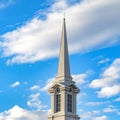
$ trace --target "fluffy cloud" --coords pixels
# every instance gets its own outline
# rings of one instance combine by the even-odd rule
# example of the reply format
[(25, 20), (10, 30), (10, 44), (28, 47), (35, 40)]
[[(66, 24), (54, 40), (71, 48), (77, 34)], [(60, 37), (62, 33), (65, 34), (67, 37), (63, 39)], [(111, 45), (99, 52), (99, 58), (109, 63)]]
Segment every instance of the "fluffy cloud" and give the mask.
[(47, 80), (44, 87), (41, 88), (41, 91), (47, 91), (48, 89), (52, 84), (52, 83), (55, 79), (56, 78), (51, 78)]
[(68, 6), (65, 0), (61, 0), (57, 2), (53, 4), (53, 5), (51, 9), (52, 12), (61, 11), (67, 8)]
[(98, 106), (109, 103), (109, 101), (104, 101), (106, 102), (88, 102), (84, 105), (91, 106)]
[(120, 115), (120, 110), (115, 108), (115, 106), (108, 106), (108, 107), (103, 109), (103, 112), (108, 113), (115, 113), (119, 115)]
[(113, 63), (102, 73), (100, 78), (98, 79), (93, 80), (89, 86), (92, 88), (100, 88), (100, 91), (98, 91), (98, 96), (101, 97), (106, 97), (108, 98), (119, 94), (120, 92), (120, 81), (119, 83), (120, 75), (120, 58), (116, 59), (115, 59)]
[(36, 85), (33, 86), (29, 89), (32, 91), (40, 91), (40, 86)]
[(85, 112), (81, 114), (81, 119), (86, 120), (108, 120), (108, 117), (105, 115), (101, 115), (101, 111), (93, 110), (95, 111)]
[(33, 110), (40, 110), (48, 107), (46, 106), (48, 105), (43, 105), (40, 99), (40, 94), (42, 87), (41, 89), (39, 85), (33, 85), (30, 89), (31, 93), (27, 102), (27, 105)]
[(87, 74), (78, 74), (76, 75), (72, 75), (73, 79), (73, 81), (75, 81), (77, 85), (81, 85), (85, 83), (85, 79), (87, 78)]
[(107, 63), (111, 60), (109, 58), (105, 58), (105, 59), (99, 61), (98, 63), (101, 64)]
[(101, 112), (99, 111), (92, 111), (90, 112), (86, 112), (81, 115), (81, 118), (84, 119), (90, 119), (91, 120), (93, 118), (95, 118), (93, 117), (97, 115)]
[(48, 112), (46, 111), (29, 111), (19, 107), (20, 106), (15, 105), (17, 106), (15, 106), (7, 111), (5, 111), (1, 113), (0, 114), (0, 120), (31, 120), (35, 119), (36, 120), (47, 120)]
[(100, 116), (93, 119), (94, 120), (108, 120), (108, 117), (104, 115), (105, 116)]
[(113, 112), (114, 110), (110, 108), (106, 108), (102, 111), (107, 112)]
[(10, 85), (10, 86), (14, 88), (15, 87), (19, 86), (21, 83), (18, 81), (14, 83)]
[(98, 96), (101, 97), (107, 97), (108, 98), (119, 94), (120, 92), (120, 85), (116, 85), (108, 87), (103, 87), (99, 93), (98, 91)]
[(61, 29), (61, 19), (63, 15), (63, 11), (64, 11), (66, 7), (67, 19), (67, 25), (68, 35), (69, 45), (69, 49), (71, 53), (82, 52), (84, 52), (103, 47), (105, 47), (119, 43), (119, 38), (118, 40), (120, 28), (119, 20), (120, 22), (120, 13), (119, 15), (120, 7), (120, 1), (118, 0), (84, 0), (82, 2), (72, 5), (69, 6), (65, 0), (60, 1), (62, 2), (59, 1), (53, 4), (54, 5), (50, 8), (52, 12), (47, 13), (46, 16), (47, 16), (46, 20), (42, 20), (37, 17), (34, 18), (22, 26), (17, 28), (17, 29), (10, 32), (4, 34), (0, 36), (0, 39), (2, 39), (2, 42), (0, 42), (0, 48), (2, 52), (2, 57), (8, 57), (7, 64), (18, 63), (24, 63), (33, 62), (53, 57), (55, 57), (58, 55), (60, 39)]
[(48, 107), (46, 105), (42, 105), (41, 101), (40, 100), (40, 93), (34, 93), (36, 94), (31, 94), (29, 97), (29, 101), (28, 99), (27, 104), (30, 108), (40, 110), (43, 108), (44, 108)]
[(120, 102), (120, 97), (114, 100), (116, 102)]

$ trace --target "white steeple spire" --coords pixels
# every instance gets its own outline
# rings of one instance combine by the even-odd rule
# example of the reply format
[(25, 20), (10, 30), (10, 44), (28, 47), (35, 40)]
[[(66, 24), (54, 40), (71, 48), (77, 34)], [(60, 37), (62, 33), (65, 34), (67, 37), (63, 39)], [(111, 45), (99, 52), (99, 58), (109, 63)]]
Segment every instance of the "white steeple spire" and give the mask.
[(63, 22), (62, 32), (61, 41), (60, 51), (59, 60), (58, 73), (57, 77), (71, 78), (70, 72), (69, 59), (68, 50), (67, 39), (66, 26), (65, 19), (64, 17)]

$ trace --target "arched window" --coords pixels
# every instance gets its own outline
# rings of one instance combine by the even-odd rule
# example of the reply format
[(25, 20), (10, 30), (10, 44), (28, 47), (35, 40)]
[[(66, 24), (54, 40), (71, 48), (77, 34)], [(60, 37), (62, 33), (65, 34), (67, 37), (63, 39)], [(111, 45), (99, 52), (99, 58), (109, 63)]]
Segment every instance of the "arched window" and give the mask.
[(55, 109), (56, 107), (56, 112), (59, 112), (61, 109), (61, 98), (60, 89), (58, 88), (56, 88), (56, 99), (55, 97), (56, 101), (56, 106)]

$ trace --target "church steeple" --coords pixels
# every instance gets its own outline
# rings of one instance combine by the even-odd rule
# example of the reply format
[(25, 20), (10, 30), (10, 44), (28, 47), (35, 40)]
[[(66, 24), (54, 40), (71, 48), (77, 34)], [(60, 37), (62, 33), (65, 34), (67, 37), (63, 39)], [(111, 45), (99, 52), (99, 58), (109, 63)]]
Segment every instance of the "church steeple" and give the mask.
[(71, 78), (70, 72), (69, 57), (68, 52), (67, 37), (66, 26), (65, 19), (64, 17), (63, 22), (62, 30), (61, 43), (60, 49), (59, 60), (58, 73), (57, 77)]
[(77, 113), (76, 108), (76, 99), (77, 95), (80, 91), (80, 89), (75, 85), (75, 81), (72, 81), (72, 78), (70, 73), (69, 58), (68, 52), (67, 37), (66, 29), (65, 18), (63, 20), (62, 34), (61, 41), (60, 52), (59, 59), (58, 74), (57, 76), (48, 90), (51, 95), (51, 111), (48, 117), (48, 120), (79, 120), (79, 116), (75, 113)]

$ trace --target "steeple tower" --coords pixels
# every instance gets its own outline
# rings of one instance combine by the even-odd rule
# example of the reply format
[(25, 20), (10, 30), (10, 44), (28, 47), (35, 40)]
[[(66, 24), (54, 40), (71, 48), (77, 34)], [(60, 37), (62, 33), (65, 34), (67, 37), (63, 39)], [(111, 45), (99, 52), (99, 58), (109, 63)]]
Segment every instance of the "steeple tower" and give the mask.
[(57, 76), (53, 82), (52, 86), (48, 90), (51, 95), (51, 112), (48, 118), (48, 120), (79, 120), (79, 116), (76, 113), (76, 96), (79, 92), (80, 91), (78, 87), (76, 86), (74, 81), (72, 81), (72, 78), (70, 72), (69, 58), (68, 53), (67, 37), (66, 28), (65, 17), (63, 20), (62, 34), (61, 41), (60, 51), (59, 60), (58, 72)]
[(60, 51), (59, 62), (58, 73), (58, 77), (71, 77), (70, 72), (69, 59), (68, 52), (67, 37), (66, 29), (65, 18), (63, 20), (62, 34), (61, 39), (61, 46)]

